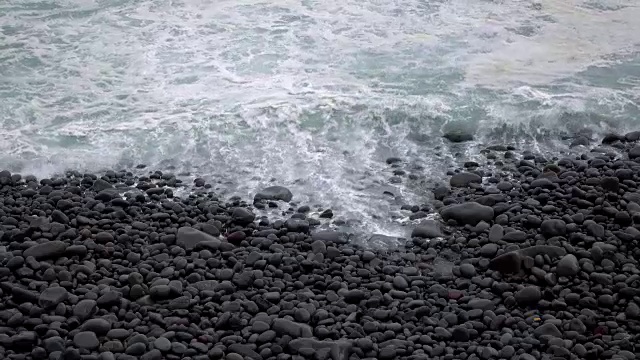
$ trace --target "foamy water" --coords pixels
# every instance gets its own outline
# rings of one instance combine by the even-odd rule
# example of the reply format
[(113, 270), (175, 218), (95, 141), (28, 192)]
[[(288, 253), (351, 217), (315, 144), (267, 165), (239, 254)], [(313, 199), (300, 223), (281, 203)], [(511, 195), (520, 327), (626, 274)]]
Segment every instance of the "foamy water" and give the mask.
[[(404, 237), (402, 203), (428, 203), (428, 190), (456, 161), (477, 158), (482, 144), (508, 142), (524, 148), (559, 151), (567, 145), (559, 138), (587, 128), (595, 134), (611, 130), (623, 131), (640, 128), (640, 37), (640, 7), (633, 1), (331, 1), (174, 1), (132, 0), (109, 1), (69, 0), (45, 1), (5, 0), (0, 5), (0, 163), (5, 167), (41, 176), (72, 168), (94, 171), (109, 167), (130, 167), (141, 162), (162, 169), (175, 165), (175, 172), (187, 171), (213, 181), (224, 194), (250, 197), (258, 187), (273, 183), (291, 187), (298, 202), (326, 205), (358, 231)], [(448, 128), (465, 128), (474, 133), (477, 141), (464, 147), (450, 145), (439, 136)], [(387, 156), (399, 156), (406, 161), (404, 168), (418, 179), (389, 184), (392, 173), (384, 161)], [(391, 185), (396, 196), (383, 194)]]

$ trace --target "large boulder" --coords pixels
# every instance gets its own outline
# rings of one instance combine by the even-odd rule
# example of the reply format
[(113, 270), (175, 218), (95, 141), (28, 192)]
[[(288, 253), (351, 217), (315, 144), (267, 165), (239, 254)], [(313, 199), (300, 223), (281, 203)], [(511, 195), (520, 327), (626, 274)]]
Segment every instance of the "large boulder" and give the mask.
[(477, 225), (480, 221), (491, 222), (494, 218), (494, 212), (493, 208), (474, 202), (469, 202), (461, 204), (450, 205), (441, 210), (440, 214), (445, 221), (452, 219), (457, 221), (458, 223), (463, 224)]
[(292, 192), (288, 189), (282, 186), (270, 186), (258, 192), (254, 197), (254, 202), (258, 202), (262, 200), (279, 200), (287, 202), (291, 201), (293, 197)]

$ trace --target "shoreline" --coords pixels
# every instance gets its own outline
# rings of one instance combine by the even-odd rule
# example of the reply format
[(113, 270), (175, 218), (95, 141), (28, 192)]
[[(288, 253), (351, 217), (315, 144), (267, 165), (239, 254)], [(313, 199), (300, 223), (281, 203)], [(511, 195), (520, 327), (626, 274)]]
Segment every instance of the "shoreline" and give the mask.
[[(602, 148), (575, 158), (548, 159), (504, 147), (492, 147), (482, 153), (487, 163), (469, 163), (449, 176), (449, 184), (433, 188), (435, 210), (442, 220), (426, 220), (416, 227), (407, 243), (394, 250), (366, 249), (351, 245), (343, 234), (330, 230), (315, 231), (319, 221), (307, 217), (305, 209), (287, 209), (292, 194), (283, 188), (262, 189), (256, 204), (237, 198), (219, 200), (201, 180), (189, 195), (178, 199), (173, 191), (181, 182), (167, 173), (153, 172), (142, 180), (124, 172), (108, 172), (101, 177), (71, 172), (69, 177), (43, 180), (0, 172), (0, 300), (0, 357), (10, 359), (275, 359), (553, 359), (632, 359), (640, 355), (640, 270), (637, 266), (640, 255), (640, 156), (639, 133), (605, 136)], [(284, 221), (256, 217), (254, 209), (281, 208), (287, 215)], [(411, 213), (424, 210), (416, 206)]]

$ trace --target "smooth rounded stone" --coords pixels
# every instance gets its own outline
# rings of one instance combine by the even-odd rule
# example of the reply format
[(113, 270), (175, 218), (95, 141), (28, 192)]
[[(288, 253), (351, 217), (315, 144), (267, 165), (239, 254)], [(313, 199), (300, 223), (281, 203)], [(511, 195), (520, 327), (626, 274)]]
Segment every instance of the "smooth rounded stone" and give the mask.
[(167, 285), (155, 285), (150, 288), (149, 292), (150, 296), (154, 299), (165, 299), (170, 297), (171, 292), (171, 288)]
[(146, 351), (146, 347), (144, 343), (133, 343), (126, 348), (125, 353), (129, 355), (136, 355), (136, 356), (144, 354)]
[(244, 358), (242, 355), (235, 353), (231, 352), (233, 353), (228, 353), (225, 358), (227, 360), (244, 360)]
[(460, 265), (459, 270), (460, 268), (460, 273), (463, 277), (470, 278), (471, 278), (476, 275), (476, 271), (475, 267), (471, 264), (467, 263)]
[(504, 192), (511, 191), (513, 188), (514, 187), (512, 183), (510, 182), (505, 181), (501, 181), (496, 185), (497, 189)]
[(497, 224), (494, 224), (490, 229), (488, 238), (490, 242), (496, 242), (501, 241), (504, 235), (504, 229), (501, 225)]
[(604, 273), (592, 272), (590, 275), (590, 280), (594, 281), (596, 283), (603, 285), (608, 286), (613, 284), (613, 279), (611, 275)]
[(316, 240), (311, 244), (312, 252), (317, 254), (318, 253), (325, 254), (327, 250), (326, 243), (320, 240)]
[(366, 295), (366, 294), (363, 290), (359, 289), (353, 289), (344, 293), (344, 298), (347, 303), (358, 303), (364, 299), (365, 299)]
[(176, 245), (180, 246), (186, 250), (192, 250), (198, 245), (202, 243), (209, 242), (219, 244), (220, 240), (215, 237), (194, 228), (190, 227), (179, 227), (176, 237)]
[(367, 251), (363, 251), (362, 256), (362, 260), (368, 262), (376, 258), (376, 254), (371, 251), (365, 250)]
[(114, 339), (124, 339), (130, 336), (130, 331), (126, 329), (121, 328), (117, 328), (109, 331), (106, 336), (109, 338)]
[(503, 241), (510, 242), (515, 242), (519, 243), (523, 242), (527, 239), (527, 235), (525, 232), (521, 231), (513, 231), (506, 233), (502, 238)]
[(272, 302), (272, 303), (276, 303), (280, 301), (281, 296), (279, 292), (269, 292), (264, 295), (264, 296), (266, 300)]
[(574, 276), (578, 274), (580, 270), (580, 266), (577, 258), (572, 254), (566, 254), (556, 265), (556, 272), (559, 276), (563, 276), (567, 277)]
[(276, 201), (281, 200), (279, 201), (289, 202), (292, 200), (293, 196), (292, 192), (288, 189), (284, 187), (280, 186), (270, 186), (258, 192), (254, 197), (254, 202), (259, 202), (263, 200)]
[(65, 340), (63, 339), (59, 336), (52, 336), (54, 337), (47, 338), (43, 340), (43, 345), (44, 347), (49, 353), (57, 351), (64, 351), (65, 349)]
[(492, 243), (488, 243), (488, 244), (483, 245), (480, 250), (480, 255), (484, 257), (491, 258), (495, 256), (499, 249), (497, 244)]
[(544, 220), (540, 226), (540, 231), (545, 237), (549, 238), (557, 236), (562, 236), (566, 234), (566, 224), (563, 220), (557, 219), (547, 219), (549, 220)]
[(73, 311), (73, 315), (77, 317), (81, 321), (88, 319), (95, 311), (97, 307), (97, 303), (96, 300), (89, 299), (85, 299), (80, 301), (74, 306)]
[(491, 310), (495, 309), (495, 305), (491, 300), (487, 299), (472, 299), (466, 304), (472, 309), (487, 310)]
[(173, 353), (180, 354), (184, 354), (187, 350), (187, 346), (179, 342), (172, 342), (172, 345), (171, 350)]
[(113, 235), (111, 233), (102, 231), (104, 232), (99, 232), (99, 233), (95, 235), (95, 241), (98, 243), (111, 243), (115, 241), (115, 239)]
[[(284, 224), (288, 231), (296, 233), (308, 233), (310, 226), (310, 225), (309, 221), (301, 219), (294, 218), (286, 219), (285, 224)], [(320, 242), (320, 239), (315, 240)]]
[(467, 187), (473, 183), (482, 183), (482, 177), (473, 173), (464, 172), (458, 173), (453, 175), (450, 179), (450, 187)]
[(162, 357), (162, 354), (159, 349), (155, 349), (143, 354), (140, 358), (140, 360), (160, 360), (164, 357)]
[(236, 207), (233, 211), (231, 215), (232, 219), (237, 223), (243, 225), (247, 225), (252, 223), (255, 219), (255, 214), (254, 214), (249, 210), (245, 208), (240, 207)]
[(489, 346), (485, 346), (482, 351), (480, 355), (481, 359), (489, 360), (490, 359), (496, 359), (499, 355), (499, 354), (498, 350), (494, 349), (495, 348)]
[(61, 256), (64, 254), (67, 247), (67, 244), (59, 240), (55, 240), (53, 241), (49, 241), (42, 243), (37, 244), (30, 247), (23, 252), (23, 256), (26, 258), (31, 256), (38, 260), (48, 258), (56, 258)]
[(455, 341), (461, 342), (465, 342), (469, 341), (470, 337), (470, 336), (469, 332), (467, 328), (463, 326), (457, 326), (452, 330), (451, 334), (452, 339)]
[(38, 304), (42, 307), (47, 309), (54, 308), (59, 304), (67, 300), (68, 296), (68, 292), (65, 288), (57, 286), (59, 287), (50, 287), (44, 290), (40, 295), (38, 300)]
[(251, 328), (251, 331), (258, 334), (262, 333), (270, 329), (270, 327), (267, 323), (263, 321), (257, 320), (258, 321), (254, 321)]
[(164, 337), (158, 337), (153, 343), (154, 348), (159, 350), (162, 352), (167, 352), (172, 349), (171, 348), (171, 344), (170, 340)]
[(531, 305), (537, 303), (541, 299), (542, 295), (539, 287), (535, 286), (527, 286), (515, 293), (515, 298), (519, 305)]
[(435, 221), (431, 220), (425, 220), (420, 223), (417, 227), (412, 230), (411, 237), (414, 238), (435, 238), (444, 236), (441, 231), (439, 223)]
[(630, 159), (635, 159), (639, 157), (640, 157), (640, 145), (636, 145), (636, 146), (629, 150), (628, 154)]
[(99, 342), (97, 337), (95, 333), (90, 331), (81, 331), (76, 334), (73, 339), (74, 345), (82, 349), (86, 349), (90, 350), (95, 349), (99, 346)]
[(537, 337), (545, 336), (551, 336), (561, 338), (562, 334), (554, 324), (550, 323), (544, 323), (536, 328), (534, 331), (534, 335)]
[(511, 358), (515, 355), (516, 351), (514, 347), (510, 345), (507, 345), (500, 349), (498, 356), (502, 358), (510, 359)]
[(404, 290), (409, 288), (409, 284), (406, 279), (402, 276), (398, 276), (400, 275), (396, 276), (395, 276), (393, 280), (393, 284), (397, 289)]
[(472, 141), (474, 136), (470, 133), (463, 130), (457, 129), (453, 130), (452, 130), (445, 132), (442, 137), (454, 143), (459, 143), (463, 142)]
[(462, 204), (450, 205), (441, 210), (441, 215), (445, 221), (452, 219), (461, 224), (477, 225), (480, 221), (491, 222), (494, 217), (494, 211), (491, 207), (482, 205), (476, 202), (468, 202)]
[(592, 220), (584, 220), (583, 225), (587, 230), (588, 233), (593, 236), (599, 238), (601, 238), (605, 236), (605, 230), (603, 226), (599, 224)]
[(630, 302), (627, 306), (625, 310), (625, 314), (628, 318), (632, 319), (636, 319), (640, 317), (640, 306), (633, 302)]
[(238, 244), (242, 242), (242, 241), (246, 239), (246, 235), (244, 231), (236, 231), (227, 235), (227, 241), (230, 243), (234, 244)]
[(100, 318), (88, 319), (82, 326), (81, 329), (87, 331), (91, 331), (99, 335), (103, 335), (107, 334), (110, 329), (111, 331), (111, 323), (105, 319)]

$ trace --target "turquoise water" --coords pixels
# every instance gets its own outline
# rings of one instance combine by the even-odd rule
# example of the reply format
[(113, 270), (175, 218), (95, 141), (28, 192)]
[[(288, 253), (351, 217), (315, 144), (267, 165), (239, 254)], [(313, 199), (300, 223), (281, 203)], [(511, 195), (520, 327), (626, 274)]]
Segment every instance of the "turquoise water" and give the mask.
[[(640, 7), (633, 1), (459, 1), (342, 1), (68, 0), (43, 1), (7, 0), (0, 2), (0, 161), (4, 167), (41, 176), (71, 168), (94, 171), (112, 167), (130, 167), (139, 163), (205, 177), (214, 182), (221, 193), (249, 197), (258, 187), (273, 183), (289, 186), (300, 202), (330, 206), (358, 229), (390, 235), (404, 235), (406, 215), (398, 210), (401, 203), (427, 203), (428, 188), (457, 162), (477, 158), (482, 145), (505, 142), (540, 151), (565, 151), (569, 141), (561, 138), (585, 131), (596, 136), (607, 131), (625, 131), (640, 128), (640, 21)], [(417, 179), (390, 184), (392, 175), (384, 161), (387, 156), (398, 156), (406, 160), (405, 169)], [(449, 128), (462, 128), (475, 134), (475, 141), (463, 147), (449, 145), (440, 135)], [(395, 198), (383, 194), (392, 185)]]

